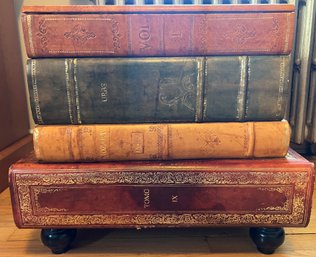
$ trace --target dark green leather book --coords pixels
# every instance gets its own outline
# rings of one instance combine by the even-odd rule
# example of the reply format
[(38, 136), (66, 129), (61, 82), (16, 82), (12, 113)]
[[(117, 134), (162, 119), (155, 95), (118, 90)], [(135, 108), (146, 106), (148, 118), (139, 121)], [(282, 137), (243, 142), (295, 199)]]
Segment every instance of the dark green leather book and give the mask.
[(279, 120), (283, 118), (288, 94), (289, 56), (238, 56), (200, 57), (118, 58), (36, 59), (28, 60), (28, 81), (34, 121), (38, 124), (81, 124), (106, 123), (184, 122), (235, 121), (268, 121)]

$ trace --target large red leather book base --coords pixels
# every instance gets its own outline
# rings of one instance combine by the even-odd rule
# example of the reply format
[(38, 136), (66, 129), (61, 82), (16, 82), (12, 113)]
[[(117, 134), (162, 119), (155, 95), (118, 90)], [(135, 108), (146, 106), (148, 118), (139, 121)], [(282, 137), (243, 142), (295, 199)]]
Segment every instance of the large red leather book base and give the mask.
[(251, 227), (251, 235), (259, 250), (266, 253), (272, 253), (284, 240), (284, 232), (282, 227), (291, 226), (302, 227), (307, 225), (309, 221), (313, 188), (313, 164), (291, 150), (285, 158), (237, 160), (232, 159), (218, 160), (169, 161), (161, 162), (110, 162), (104, 163), (42, 164), (35, 161), (32, 156), (14, 164), (10, 170), (10, 189), (15, 222), (19, 228), (42, 228), (42, 241), (51, 248), (55, 254), (66, 251), (74, 237), (76, 228), (106, 227), (119, 228), (132, 227), (136, 228), (173, 227), (223, 227), (242, 226)]

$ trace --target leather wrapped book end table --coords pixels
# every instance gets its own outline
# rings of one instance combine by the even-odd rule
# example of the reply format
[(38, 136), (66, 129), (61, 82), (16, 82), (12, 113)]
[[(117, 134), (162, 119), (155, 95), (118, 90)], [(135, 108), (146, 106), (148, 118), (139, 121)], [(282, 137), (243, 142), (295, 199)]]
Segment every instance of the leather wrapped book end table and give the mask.
[(21, 16), (28, 62), (27, 73), (31, 107), (36, 126), (33, 131), (35, 155), (16, 162), (10, 169), (10, 186), (15, 223), (20, 228), (42, 228), (42, 241), (55, 253), (63, 253), (69, 249), (78, 228), (143, 228), (176, 227), (249, 227), (251, 236), (259, 251), (268, 254), (273, 253), (284, 241), (284, 226), (303, 227), (308, 225), (313, 191), (313, 165), (292, 150), (288, 151), (290, 136), (289, 124), (283, 119), (288, 101), (290, 70), (290, 56), (293, 48), (295, 21), (295, 6), (291, 4), (204, 4), (193, 5), (103, 6), (32, 6), (23, 8)]
[(40, 164), (31, 156), (16, 163), (10, 168), (10, 186), (15, 223), (20, 228), (42, 228), (42, 242), (55, 253), (62, 253), (68, 250), (72, 241), (75, 237), (77, 228), (145, 228), (168, 227), (249, 227), (251, 236), (259, 251), (267, 254), (272, 253), (283, 243), (285, 237), (283, 227), (306, 227), (310, 216), (314, 177), (313, 172), (313, 165), (291, 149), (285, 158), (242, 159), (165, 161), (86, 163), (74, 163)]

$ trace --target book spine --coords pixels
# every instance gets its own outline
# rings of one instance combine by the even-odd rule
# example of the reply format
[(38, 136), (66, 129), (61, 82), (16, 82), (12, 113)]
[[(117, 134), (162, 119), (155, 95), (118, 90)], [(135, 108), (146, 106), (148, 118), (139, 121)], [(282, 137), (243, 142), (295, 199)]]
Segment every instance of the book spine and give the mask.
[(40, 169), (31, 170), (26, 164), (22, 169), (10, 168), (10, 185), (15, 221), (18, 227), (103, 227), (112, 226), (116, 227), (179, 226), (236, 226), (240, 225), (257, 226), (306, 226), (309, 221), (313, 188), (313, 169), (309, 163), (304, 165), (284, 166), (269, 165), (265, 170), (261, 164), (259, 170), (246, 165), (237, 168), (233, 165), (221, 170), (220, 166), (210, 167), (206, 170), (191, 170), (184, 167), (173, 167), (173, 170), (143, 170), (141, 165), (138, 170), (124, 170), (98, 169), (88, 168), (81, 170), (71, 166), (65, 170), (57, 168), (44, 171)]
[[(205, 185), (125, 185), (97, 185), (82, 185), (76, 186), (72, 185), (67, 187), (61, 185), (45, 186), (32, 186), (31, 191), (35, 195), (33, 199), (34, 203), (33, 212), (34, 216), (54, 215), (58, 216), (67, 215), (84, 215), (121, 216), (129, 216), (128, 221), (131, 222), (131, 216), (154, 216), (158, 215), (165, 216), (170, 215), (178, 216), (179, 219), (184, 219), (185, 213), (186, 215), (202, 213), (205, 215), (213, 213), (221, 214), (228, 213), (246, 213), (252, 216), (256, 212), (267, 216), (276, 214), (273, 208), (279, 208), (281, 214), (289, 210), (290, 194), (294, 192), (291, 185), (278, 186), (272, 185), (263, 185), (251, 186), (243, 185), (238, 187), (236, 186), (219, 185), (215, 186)], [(187, 222), (194, 222), (191, 218)], [(239, 199), (248, 199), (243, 202)], [(161, 222), (154, 225), (161, 225)], [(76, 199), (75, 204), (73, 199)]]
[(33, 131), (35, 153), (38, 160), (48, 162), (106, 161), (115, 160), (162, 160), (185, 159), (222, 158), (283, 157), (288, 152), (290, 132), (288, 122), (258, 122), (236, 123), (194, 123), (172, 124), (143, 124), (113, 125), (93, 125), (37, 126)]
[(82, 124), (172, 122), (250, 121), (263, 121), (282, 120), (288, 95), (289, 75), (289, 56), (279, 56), (238, 56), (204, 57), (117, 58), (39, 59), (29, 59), (27, 67), (28, 83), (33, 117), (36, 124)]
[(144, 13), (140, 15), (136, 13), (62, 14), (41, 14), (23, 13), (21, 17), (28, 56), (32, 58), (37, 57), (58, 57), (65, 56), (69, 57), (84, 56), (168, 56), (199, 55), (230, 55), (265, 54), (289, 54), (292, 49), (294, 18), (294, 12), (222, 13)]

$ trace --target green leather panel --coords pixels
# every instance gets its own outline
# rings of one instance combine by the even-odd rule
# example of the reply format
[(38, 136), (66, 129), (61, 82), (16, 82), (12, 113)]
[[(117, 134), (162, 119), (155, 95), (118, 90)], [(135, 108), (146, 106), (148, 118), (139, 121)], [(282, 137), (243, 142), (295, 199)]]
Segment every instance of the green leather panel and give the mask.
[[(151, 122), (183, 122), (206, 121), (281, 120), (284, 115), (285, 106), (288, 96), (289, 56), (222, 56), (218, 57), (181, 57), (133, 58), (117, 58), (37, 59), (28, 61), (28, 80), (33, 116), (36, 123), (41, 123), (38, 118), (40, 114), (44, 124), (136, 123)], [(201, 120), (196, 120), (200, 111), (203, 115)]]

